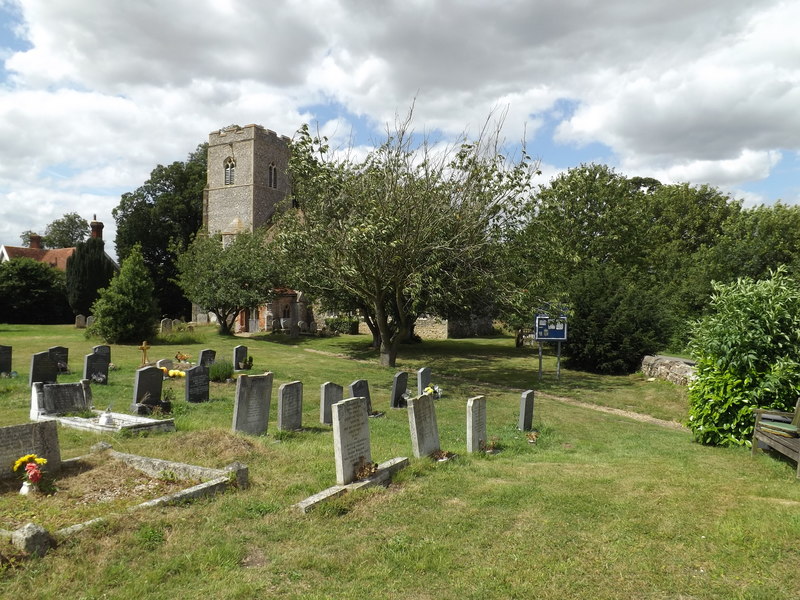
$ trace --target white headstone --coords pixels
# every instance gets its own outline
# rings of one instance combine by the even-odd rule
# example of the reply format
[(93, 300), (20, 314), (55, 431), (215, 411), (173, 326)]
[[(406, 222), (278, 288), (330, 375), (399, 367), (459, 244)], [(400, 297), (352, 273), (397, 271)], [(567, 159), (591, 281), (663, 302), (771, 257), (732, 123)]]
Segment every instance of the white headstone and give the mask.
[(476, 452), (484, 450), (487, 443), (486, 402), (485, 396), (478, 396), (469, 399), (467, 403), (467, 452)]
[(428, 456), (441, 449), (433, 396), (424, 395), (408, 400), (408, 410), (409, 424), (412, 442), (412, 450), (415, 457)]
[(371, 455), (369, 429), (369, 422), (366, 398), (361, 397), (343, 400), (333, 405), (332, 412), (334, 450), (337, 484), (344, 485), (353, 482), (356, 478), (356, 474), (362, 465), (371, 463)]

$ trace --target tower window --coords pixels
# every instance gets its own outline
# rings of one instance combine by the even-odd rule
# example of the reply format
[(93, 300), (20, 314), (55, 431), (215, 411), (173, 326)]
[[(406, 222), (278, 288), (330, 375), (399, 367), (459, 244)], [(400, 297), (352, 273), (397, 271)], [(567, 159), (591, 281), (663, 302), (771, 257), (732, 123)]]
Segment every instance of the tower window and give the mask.
[(274, 163), (271, 163), (268, 168), (268, 185), (270, 188), (277, 189), (277, 169)]
[(230, 157), (225, 160), (224, 165), (224, 185), (233, 185), (235, 180), (235, 160)]

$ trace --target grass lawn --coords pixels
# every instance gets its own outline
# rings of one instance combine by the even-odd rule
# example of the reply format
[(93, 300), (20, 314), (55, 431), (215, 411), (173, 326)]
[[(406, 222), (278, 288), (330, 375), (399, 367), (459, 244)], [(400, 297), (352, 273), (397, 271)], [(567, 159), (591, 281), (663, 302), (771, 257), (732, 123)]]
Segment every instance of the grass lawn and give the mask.
[[(279, 336), (219, 337), (213, 328), (199, 328), (192, 339), (151, 340), (150, 359), (170, 358), (179, 350), (196, 358), (202, 348), (214, 348), (218, 358), (231, 357), (234, 345), (245, 343), (254, 359), (253, 373), (274, 372), (274, 399), (280, 384), (298, 379), (304, 383), (304, 432), (277, 432), (274, 400), (268, 434), (256, 437), (230, 434), (235, 386), (212, 383), (210, 403), (188, 404), (182, 400), (182, 381), (164, 382), (176, 389), (175, 433), (144, 436), (100, 435), (61, 428), (59, 432), (63, 458), (83, 455), (97, 440), (109, 441), (116, 450), (216, 467), (240, 460), (250, 467), (251, 488), (184, 505), (110, 516), (106, 523), (75, 536), (44, 557), (0, 567), (1, 598), (421, 598), (426, 599), (543, 598), (791, 598), (800, 595), (795, 569), (800, 557), (800, 489), (793, 464), (764, 455), (752, 458), (746, 449), (709, 448), (693, 443), (689, 431), (646, 423), (565, 402), (559, 397), (682, 422), (686, 417), (686, 391), (664, 382), (648, 382), (643, 376), (603, 377), (564, 369), (556, 381), (554, 357), (546, 355), (543, 382), (538, 382), (538, 356), (532, 348), (515, 349), (512, 337), (434, 341), (402, 347), (397, 368), (410, 371), (428, 365), (445, 394), (436, 404), (442, 448), (459, 454), (447, 464), (414, 458), (389, 487), (352, 493), (304, 516), (290, 510), (292, 504), (335, 483), (331, 428), (319, 424), (319, 387), (328, 380), (346, 386), (358, 377), (369, 380), (374, 407), (387, 415), (370, 421), (373, 461), (412, 455), (406, 411), (388, 409), (393, 369), (380, 367), (364, 336), (289, 339)], [(70, 326), (0, 326), (0, 344), (13, 346), (17, 379), (0, 379), (0, 424), (26, 423), (30, 396), (26, 378), (31, 354), (55, 345), (68, 346), (73, 373), (58, 380), (78, 381), (84, 355), (97, 343)], [(134, 346), (112, 346), (112, 360), (120, 369), (111, 373), (109, 386), (93, 386), (95, 406), (127, 411), (141, 354)], [(480, 393), (488, 398), (488, 431), (502, 451), (494, 456), (465, 454), (466, 399)], [(0, 497), (0, 528), (9, 529), (30, 518), (48, 526), (47, 497), (30, 498), (30, 511), (19, 511), (13, 494)], [(534, 425), (541, 433), (535, 445), (516, 429), (520, 396), (523, 389), (537, 389)], [(100, 504), (80, 511), (105, 514), (112, 510)], [(0, 545), (0, 555), (13, 556), (12, 547)]]

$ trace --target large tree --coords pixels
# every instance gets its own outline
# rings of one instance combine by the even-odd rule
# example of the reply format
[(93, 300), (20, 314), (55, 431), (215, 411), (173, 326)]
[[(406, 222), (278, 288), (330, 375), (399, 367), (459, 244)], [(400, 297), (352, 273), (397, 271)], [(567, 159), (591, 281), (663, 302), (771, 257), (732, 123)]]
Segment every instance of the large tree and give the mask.
[[(60, 218), (53, 221), (47, 226), (41, 240), (42, 247), (47, 248), (67, 248), (74, 247), (87, 238), (90, 230), (89, 223), (75, 212), (65, 214)], [(22, 233), (20, 237), (24, 246), (29, 246), (31, 235), (36, 234), (32, 231), (28, 230)]]
[(91, 238), (78, 244), (72, 256), (67, 259), (66, 268), (66, 282), (67, 296), (71, 307), (74, 313), (87, 315), (98, 296), (98, 290), (106, 287), (111, 280), (116, 271), (116, 266), (110, 258), (106, 255), (103, 240), (98, 238)]
[(482, 287), (494, 283), (495, 290), (505, 288), (504, 265), (497, 250), (506, 222), (514, 216), (514, 202), (530, 184), (531, 167), (526, 155), (511, 163), (498, 153), (497, 130), (486, 131), (477, 141), (464, 141), (449, 152), (412, 136), (409, 119), (399, 124), (384, 143), (361, 160), (331, 157), (325, 139), (314, 138), (304, 126), (293, 144), (289, 170), (292, 181), (294, 209), (287, 211), (281, 220), (277, 242), (295, 267), (290, 274), (294, 286), (320, 297), (335, 289), (356, 297), (373, 311), (380, 338), (381, 364), (394, 366), (400, 342), (407, 338), (414, 319), (430, 296), (446, 297), (454, 304), (466, 302), (477, 283)]
[(185, 162), (177, 161), (167, 166), (158, 165), (144, 184), (133, 192), (123, 194), (120, 203), (113, 211), (117, 227), (116, 248), (120, 260), (125, 260), (134, 245), (139, 244), (145, 264), (155, 285), (155, 293), (161, 314), (175, 317), (189, 316), (190, 304), (175, 281), (177, 274), (176, 259), (179, 252), (185, 249), (202, 225), (202, 208), (203, 190), (206, 184), (206, 167), (207, 145), (202, 143), (188, 158)]
[(30, 258), (17, 258), (0, 264), (0, 321), (9, 323), (47, 324), (69, 322), (70, 313), (66, 298), (63, 272)]
[(178, 258), (178, 282), (183, 291), (190, 300), (216, 315), (221, 333), (230, 335), (236, 316), (243, 310), (260, 306), (272, 298), (277, 284), (278, 272), (268, 255), (263, 233), (239, 233), (231, 242), (224, 244), (220, 235), (210, 237), (200, 234)]

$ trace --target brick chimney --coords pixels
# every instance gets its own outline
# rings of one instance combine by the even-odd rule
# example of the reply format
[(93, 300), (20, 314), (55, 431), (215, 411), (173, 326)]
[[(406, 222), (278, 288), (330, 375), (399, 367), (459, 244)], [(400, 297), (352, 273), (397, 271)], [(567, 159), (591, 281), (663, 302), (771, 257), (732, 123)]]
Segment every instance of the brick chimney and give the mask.
[(91, 232), (91, 237), (102, 240), (102, 231), (104, 227), (104, 223), (96, 221), (96, 214), (95, 214), (91, 223), (90, 222)]
[(29, 249), (42, 249), (42, 237), (37, 234), (31, 233), (29, 240)]

